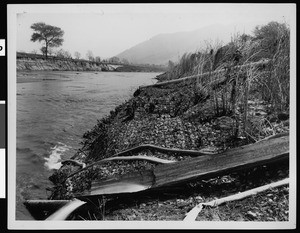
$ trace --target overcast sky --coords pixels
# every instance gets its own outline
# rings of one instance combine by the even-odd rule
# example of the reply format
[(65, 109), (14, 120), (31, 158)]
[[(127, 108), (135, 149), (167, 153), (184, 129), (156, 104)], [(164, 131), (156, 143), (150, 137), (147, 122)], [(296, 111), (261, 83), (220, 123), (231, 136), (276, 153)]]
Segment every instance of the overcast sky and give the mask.
[[(232, 25), (239, 31), (250, 33), (254, 26), (272, 21), (287, 22), (294, 19), (293, 5), (283, 4), (95, 4), (86, 4), (84, 5), (20, 5), (21, 13), (17, 14), (17, 51), (31, 52), (33, 50), (39, 50), (42, 44), (30, 41), (33, 31), (30, 27), (33, 23), (42, 22), (59, 27), (65, 32), (64, 37), (64, 43), (60, 48), (67, 50), (73, 55), (75, 51), (79, 51), (84, 58), (88, 50), (92, 51), (94, 55), (103, 58), (111, 57), (137, 44), (149, 39), (157, 34), (196, 30), (206, 26), (217, 24)], [(231, 34), (234, 32), (227, 32)]]

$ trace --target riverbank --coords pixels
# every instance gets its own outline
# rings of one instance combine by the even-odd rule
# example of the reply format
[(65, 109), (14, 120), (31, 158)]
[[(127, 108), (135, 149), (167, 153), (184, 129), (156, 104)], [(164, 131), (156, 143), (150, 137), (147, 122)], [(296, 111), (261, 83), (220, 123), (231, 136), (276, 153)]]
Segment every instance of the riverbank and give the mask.
[[(247, 130), (252, 135), (246, 138), (242, 133), (243, 126), (242, 119), (235, 116), (243, 114), (243, 108), (237, 108), (239, 114), (228, 111), (216, 111), (214, 102), (217, 97), (209, 95), (207, 90), (198, 90), (194, 83), (182, 82), (157, 88), (151, 87), (136, 90), (133, 97), (125, 103), (114, 109), (107, 117), (100, 119), (95, 127), (84, 134), (83, 146), (72, 158), (78, 161), (88, 164), (101, 159), (108, 158), (120, 152), (142, 144), (152, 144), (163, 147), (202, 151), (209, 153), (219, 153), (226, 150), (252, 143), (271, 135), (289, 131), (288, 115), (280, 114), (270, 111), (270, 106), (265, 102), (254, 91), (248, 101), (249, 115), (248, 121), (252, 123)], [(175, 187), (169, 187), (156, 193), (119, 196), (117, 203), (115, 198), (100, 196), (98, 200), (97, 209), (90, 208), (89, 211), (94, 213), (95, 217), (91, 218), (83, 213), (73, 215), (72, 219), (103, 220), (181, 220), (185, 213), (198, 203), (229, 195), (256, 187), (288, 177), (289, 171), (288, 163), (280, 163), (269, 166), (261, 166), (208, 180), (202, 180), (184, 183)], [(83, 192), (90, 189), (92, 181), (103, 180), (121, 175), (152, 169), (159, 165), (144, 161), (118, 161), (97, 165), (73, 176), (64, 182), (68, 175), (79, 169), (78, 164), (66, 163), (49, 178), (55, 186), (50, 188), (51, 192), (50, 199), (70, 199)], [(238, 217), (224, 218), (219, 220), (231, 220), (288, 221), (288, 204), (287, 197), (288, 188), (278, 189), (279, 194), (271, 194), (276, 199), (268, 202), (270, 195), (265, 198), (262, 205), (271, 205), (277, 198), (285, 208), (274, 207), (277, 212), (270, 216), (265, 213), (265, 217), (258, 215), (259, 219), (248, 215), (255, 210), (241, 211)], [(192, 157), (146, 150), (133, 155), (152, 156), (173, 161), (185, 160)], [(216, 218), (204, 218), (202, 214), (197, 220), (216, 220)]]
[(68, 59), (48, 58), (48, 59), (25, 57), (20, 57), (22, 58), (17, 58), (17, 62), (16, 66), (18, 71), (101, 71), (108, 72), (106, 71), (121, 72), (163, 72), (167, 70), (163, 67), (155, 66), (135, 65), (123, 64), (118, 64), (100, 63), (83, 60)]
[(35, 71), (43, 71), (41, 70), (48, 71), (115, 71), (115, 70), (117, 66), (110, 65), (99, 63), (93, 63), (86, 61), (67, 60), (51, 59), (46, 60), (42, 59), (32, 59), (20, 58), (22, 59), (17, 59), (17, 70), (20, 71), (24, 71), (28, 70)]

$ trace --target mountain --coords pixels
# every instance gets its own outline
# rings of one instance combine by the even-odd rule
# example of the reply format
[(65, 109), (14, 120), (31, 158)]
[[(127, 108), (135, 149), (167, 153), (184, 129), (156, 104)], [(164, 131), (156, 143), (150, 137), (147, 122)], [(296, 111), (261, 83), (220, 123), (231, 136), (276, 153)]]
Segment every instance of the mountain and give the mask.
[(124, 58), (133, 63), (138, 64), (154, 64), (158, 65), (163, 64), (167, 64), (169, 60), (176, 61), (186, 52), (194, 52), (202, 48), (205, 48), (207, 42), (213, 44), (217, 41), (223, 42), (223, 44), (229, 42), (233, 32), (234, 32), (234, 27), (217, 24), (202, 28), (197, 30), (172, 33), (159, 34), (151, 38), (150, 39), (128, 49), (117, 55), (116, 56), (122, 59)]

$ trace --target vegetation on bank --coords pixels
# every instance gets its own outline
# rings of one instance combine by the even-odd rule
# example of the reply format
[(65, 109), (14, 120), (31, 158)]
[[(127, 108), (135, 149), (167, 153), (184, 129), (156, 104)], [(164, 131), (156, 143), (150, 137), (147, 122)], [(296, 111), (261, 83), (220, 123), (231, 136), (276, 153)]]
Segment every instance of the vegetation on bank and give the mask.
[[(188, 53), (183, 55), (177, 65), (173, 63), (169, 64), (169, 71), (157, 77), (159, 81), (170, 80), (203, 73), (216, 71), (222, 69), (229, 69), (237, 65), (241, 65), (264, 60), (272, 60), (272, 66), (265, 72), (269, 72), (269, 75), (266, 75), (262, 78), (254, 69), (251, 76), (248, 80), (249, 84), (253, 85), (252, 89), (263, 94), (262, 99), (271, 104), (275, 109), (284, 110), (288, 110), (289, 102), (289, 91), (290, 47), (290, 31), (288, 25), (284, 23), (271, 22), (266, 25), (256, 27), (254, 31), (254, 35), (248, 35), (244, 34), (235, 36), (229, 44), (222, 46), (219, 44), (214, 45), (210, 44), (202, 51), (195, 53)], [(201, 80), (198, 80), (199, 84), (201, 86)]]
[(74, 71), (106, 71), (129, 72), (164, 72), (167, 70), (165, 66), (151, 65), (136, 65), (119, 62), (108, 62), (104, 60), (100, 61), (93, 61), (81, 59), (75, 59), (66, 57), (54, 56), (49, 56), (46, 60), (44, 55), (28, 53), (17, 52), (17, 70), (51, 70)]
[(17, 70), (42, 70), (65, 71), (105, 71), (128, 72), (165, 72), (166, 68), (162, 66), (150, 65), (134, 65), (119, 63), (108, 63), (101, 61), (102, 62), (91, 61), (80, 59), (63, 58), (54, 56), (48, 56), (47, 61), (43, 55), (23, 53), (17, 52)]
[[(106, 117), (99, 120), (97, 125), (83, 135), (82, 147), (72, 158), (87, 164), (112, 156), (117, 153), (142, 144), (154, 144), (162, 147), (219, 152), (258, 141), (281, 132), (289, 132), (289, 29), (287, 25), (272, 22), (267, 25), (255, 28), (254, 36), (243, 35), (237, 36), (230, 44), (218, 48), (210, 47), (203, 52), (184, 55), (178, 64), (173, 66), (169, 71), (158, 77), (161, 81), (174, 79), (223, 69), (224, 80), (216, 84), (220, 77), (208, 75), (195, 81), (190, 80), (158, 87), (139, 88), (131, 99), (117, 107)], [(264, 165), (208, 180), (200, 180), (145, 195), (120, 195), (117, 199), (103, 196), (91, 203), (85, 213), (78, 213), (72, 216), (73, 219), (99, 220), (182, 220), (180, 213), (185, 213), (201, 201), (210, 200), (252, 188), (287, 177), (289, 173), (288, 163), (280, 163), (266, 166)], [(49, 178), (55, 184), (51, 189), (50, 199), (71, 199), (77, 194), (89, 189), (92, 181), (105, 179), (153, 168), (157, 165), (144, 161), (118, 161), (94, 166), (67, 179), (68, 175), (79, 169), (77, 165), (66, 163)], [(288, 210), (287, 187), (268, 193), (256, 202), (251, 199), (233, 203), (241, 209), (239, 214), (231, 210), (236, 206), (219, 207), (216, 220), (216, 212), (208, 210), (198, 216), (198, 220), (288, 221)], [(176, 161), (188, 159), (190, 157), (147, 150), (137, 154), (146, 155)], [(268, 64), (261, 67), (249, 66), (243, 69), (233, 67), (263, 60), (269, 60)], [(259, 211), (263, 208), (273, 210), (273, 212)], [(224, 217), (228, 213), (235, 216)], [(278, 205), (273, 204), (277, 199)]]

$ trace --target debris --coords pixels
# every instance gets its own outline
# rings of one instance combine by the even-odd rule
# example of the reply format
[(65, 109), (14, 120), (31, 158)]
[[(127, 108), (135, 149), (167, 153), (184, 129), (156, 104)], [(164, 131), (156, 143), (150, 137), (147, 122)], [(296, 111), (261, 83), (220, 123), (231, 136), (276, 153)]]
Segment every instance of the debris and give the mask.
[[(185, 221), (195, 221), (196, 218), (200, 211), (202, 210), (203, 206), (209, 206), (214, 207), (222, 204), (225, 202), (233, 201), (234, 200), (238, 200), (242, 199), (251, 195), (254, 195), (260, 192), (262, 192), (268, 189), (285, 185), (289, 184), (289, 180), (288, 178), (283, 180), (267, 185), (266, 185), (240, 193), (230, 196), (226, 197), (206, 203), (201, 203), (199, 204), (195, 207), (188, 213), (187, 214), (184, 220)], [(250, 211), (246, 212), (249, 214), (250, 213), (252, 217), (257, 215)]]
[[(92, 184), (91, 190), (86, 190), (83, 195), (99, 195), (116, 193), (121, 192), (135, 192), (152, 188), (158, 188), (188, 181), (192, 179), (226, 174), (230, 171), (239, 170), (245, 168), (254, 167), (258, 165), (270, 163), (273, 161), (283, 160), (287, 160), (289, 156), (289, 139), (286, 135), (281, 137), (262, 141), (239, 148), (231, 149), (217, 155), (208, 155), (190, 159), (175, 163), (163, 164), (154, 168), (153, 170), (148, 170), (133, 174), (128, 174), (118, 177), (113, 177), (107, 180), (101, 181), (94, 181)], [(79, 192), (76, 196), (82, 196)], [(124, 186), (133, 188), (124, 188)], [(122, 188), (118, 188), (118, 184)]]

